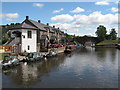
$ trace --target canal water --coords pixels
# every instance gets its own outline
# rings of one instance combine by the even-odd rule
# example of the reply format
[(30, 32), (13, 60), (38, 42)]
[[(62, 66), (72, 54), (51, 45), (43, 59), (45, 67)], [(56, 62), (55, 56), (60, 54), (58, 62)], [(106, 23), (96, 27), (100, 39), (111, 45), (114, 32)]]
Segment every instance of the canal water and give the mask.
[(38, 61), (33, 63), (21, 63), (19, 66), (15, 67), (5, 70), (2, 71), (2, 84), (3, 88), (117, 88), (118, 86), (118, 53), (120, 53), (120, 52), (118, 49), (112, 48), (94, 48), (89, 47), (85, 48), (81, 48), (70, 54), (61, 54), (55, 57), (50, 58), (46, 60), (44, 58), (42, 62)]

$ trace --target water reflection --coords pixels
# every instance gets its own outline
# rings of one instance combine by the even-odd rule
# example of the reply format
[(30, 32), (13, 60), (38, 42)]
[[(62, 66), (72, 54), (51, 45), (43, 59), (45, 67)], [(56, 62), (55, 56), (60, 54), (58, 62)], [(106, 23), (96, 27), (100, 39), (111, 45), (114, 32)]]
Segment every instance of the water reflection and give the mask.
[[(50, 58), (46, 60), (48, 61), (37, 62), (31, 63), (25, 64), (27, 63), (21, 63), (21, 65), (16, 68), (12, 68), (8, 70), (4, 70), (3, 73), (6, 75), (10, 75), (13, 81), (13, 83), (15, 83), (25, 88), (30, 88), (30, 86), (36, 84), (37, 82), (41, 82), (41, 81), (40, 77), (44, 75), (49, 73), (50, 72), (52, 68), (54, 68), (58, 67), (60, 63), (62, 63), (65, 57), (63, 54), (61, 58), (61, 55), (60, 55), (56, 57), (52, 57), (52, 60), (50, 60)], [(39, 77), (39, 81), (38, 79)]]
[(54, 57), (41, 61), (43, 62), (37, 62), (26, 64), (21, 63), (21, 65), (16, 67), (17, 68), (12, 68), (8, 70), (4, 70), (3, 73), (3, 87), (15, 87), (34, 88), (47, 88), (47, 87), (51, 88), (55, 87), (54, 88), (66, 87), (71, 88), (75, 87), (75, 88), (79, 87), (80, 88), (100, 88), (98, 87), (102, 88), (106, 87), (107, 88), (111, 88), (118, 87), (118, 50), (113, 48), (93, 48), (87, 47), (89, 48), (81, 48), (70, 54), (63, 54), (56, 56), (58, 57)]

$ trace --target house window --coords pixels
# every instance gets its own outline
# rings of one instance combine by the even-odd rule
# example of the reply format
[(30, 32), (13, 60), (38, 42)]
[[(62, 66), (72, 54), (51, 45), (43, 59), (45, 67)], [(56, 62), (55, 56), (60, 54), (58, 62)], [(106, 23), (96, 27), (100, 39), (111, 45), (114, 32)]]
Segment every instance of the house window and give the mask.
[(23, 38), (25, 38), (25, 35), (23, 35)]
[(32, 33), (33, 32), (29, 31), (27, 33), (28, 38), (32, 38)]
[(28, 50), (30, 50), (30, 46), (28, 44)]

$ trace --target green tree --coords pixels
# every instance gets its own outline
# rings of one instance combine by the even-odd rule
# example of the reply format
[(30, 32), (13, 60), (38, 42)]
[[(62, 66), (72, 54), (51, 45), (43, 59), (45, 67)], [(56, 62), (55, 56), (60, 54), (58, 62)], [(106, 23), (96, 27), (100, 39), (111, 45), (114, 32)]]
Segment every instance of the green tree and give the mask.
[(97, 26), (97, 31), (95, 32), (97, 36), (99, 41), (101, 41), (105, 40), (106, 35), (107, 31), (106, 32), (106, 27), (105, 27), (101, 25), (98, 27)]
[(66, 34), (66, 37), (68, 41), (69, 42), (73, 41), (73, 36), (68, 34)]
[(117, 36), (117, 34), (114, 28), (112, 28), (110, 34), (110, 36), (112, 40), (116, 40)]

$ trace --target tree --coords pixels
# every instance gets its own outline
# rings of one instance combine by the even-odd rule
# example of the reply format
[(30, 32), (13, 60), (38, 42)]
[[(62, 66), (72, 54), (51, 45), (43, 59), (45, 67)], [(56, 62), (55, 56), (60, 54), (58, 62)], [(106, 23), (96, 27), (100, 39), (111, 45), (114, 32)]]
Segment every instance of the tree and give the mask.
[(101, 25), (98, 27), (97, 26), (97, 31), (95, 32), (97, 36), (99, 41), (101, 41), (105, 40), (106, 35), (107, 31), (106, 32), (106, 27), (105, 27)]
[(69, 42), (73, 41), (73, 36), (68, 34), (66, 34), (66, 37), (68, 41)]
[(109, 34), (107, 34), (106, 37), (107, 40), (111, 40), (111, 35)]
[(110, 34), (110, 36), (112, 40), (116, 40), (117, 36), (117, 34), (114, 28), (112, 28)]
[(85, 45), (85, 44), (88, 40), (89, 42), (89, 37), (85, 35), (86, 36), (80, 37), (76, 37), (75, 40), (76, 41), (83, 45), (84, 47)]

